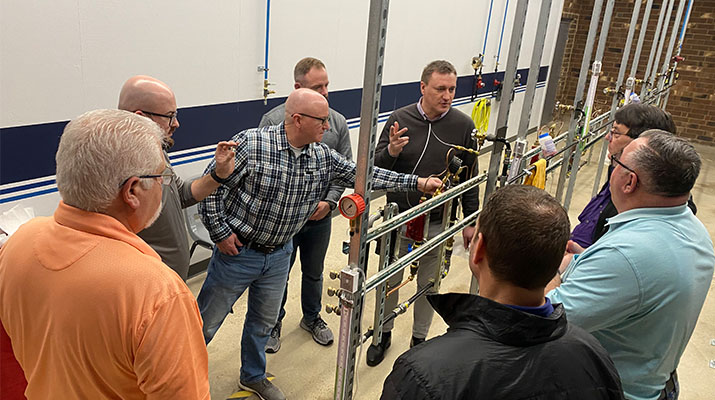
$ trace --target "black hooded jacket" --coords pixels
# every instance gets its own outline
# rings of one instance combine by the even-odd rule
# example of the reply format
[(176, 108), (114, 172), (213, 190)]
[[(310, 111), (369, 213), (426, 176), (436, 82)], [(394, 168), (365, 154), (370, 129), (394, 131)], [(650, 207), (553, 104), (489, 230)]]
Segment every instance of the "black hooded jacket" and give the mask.
[(554, 305), (554, 312), (546, 318), (520, 311), (479, 296), (454, 293), (428, 296), (428, 300), (449, 326), (447, 333), (414, 347), (399, 357), (384, 384), (382, 399), (562, 399), (624, 399), (618, 374), (606, 351), (595, 338), (578, 327), (568, 324), (562, 304)]

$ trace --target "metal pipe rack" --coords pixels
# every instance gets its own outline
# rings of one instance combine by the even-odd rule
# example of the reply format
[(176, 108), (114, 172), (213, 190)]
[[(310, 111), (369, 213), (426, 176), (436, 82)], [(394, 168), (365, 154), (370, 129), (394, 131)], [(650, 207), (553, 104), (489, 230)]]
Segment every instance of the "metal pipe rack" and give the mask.
[[(369, 210), (376, 133), (387, 26), (389, 0), (371, 0), (366, 55), (355, 192), (362, 196), (366, 202), (365, 212), (351, 223), (350, 252), (347, 265), (340, 273), (340, 327), (334, 399), (352, 399), (356, 354), (360, 345), (372, 336), (374, 341), (379, 341), (383, 323), (401, 314), (404, 310), (391, 310), (385, 319), (384, 301), (387, 281), (423, 255), (439, 246), (444, 253), (444, 242), (476, 220), (481, 210), (475, 212), (447, 227), (449, 215), (443, 215), (443, 231), (401, 258), (395, 257), (399, 236), (394, 232), (397, 228), (416, 217), (439, 207), (449, 210), (453, 201), (460, 195), (486, 182), (485, 203), (490, 192), (497, 190), (497, 182), (502, 178), (501, 185), (516, 183), (534, 167), (522, 168), (508, 178), (498, 170), (502, 164), (508, 167), (510, 154), (502, 155), (507, 135), (507, 122), (516, 73), (528, 0), (518, 0), (515, 12), (503, 88), (504, 94), (500, 99), (496, 136), (490, 157), (488, 172), (477, 175), (437, 196), (397, 215), (395, 204), (387, 204), (382, 212), (383, 222), (372, 228)], [(582, 104), (585, 86), (604, 0), (595, 0), (574, 100), (573, 111), (568, 130), (554, 138), (554, 142), (563, 146), (557, 153), (548, 158), (547, 175), (560, 168), (556, 197), (568, 209), (580, 162), (580, 155), (600, 142), (609, 130), (617, 104), (615, 95), (610, 111), (595, 118), (580, 128), (580, 123), (584, 113)], [(666, 99), (673, 85), (674, 67), (667, 71), (671, 78), (646, 92), (649, 74), (654, 77), (657, 61), (653, 54), (661, 54), (669, 18), (675, 0), (663, 0), (641, 94), (642, 103), (655, 103), (665, 94)], [(362, 307), (364, 296), (372, 290), (376, 291), (376, 306), (373, 329), (364, 334), (361, 330)], [(615, 0), (607, 0), (595, 61), (601, 61)], [(647, 1), (629, 80), (635, 76), (653, 0)], [(377, 273), (367, 278), (368, 243), (372, 241), (380, 241), (380, 263)], [(533, 96), (534, 77), (538, 75), (540, 55), (533, 54), (526, 94)], [(636, 2), (624, 54), (629, 53), (641, 2)], [(528, 123), (528, 113), (521, 118), (515, 137), (525, 139)], [(550, 0), (542, 3), (539, 18), (539, 25), (548, 20)], [(692, 2), (689, 0), (677, 50), (679, 54)], [(539, 147), (521, 153), (517, 162), (530, 159), (541, 151)], [(616, 84), (621, 85), (629, 55), (624, 55)], [(605, 163), (605, 157), (599, 157), (595, 188)], [(410, 302), (427, 293), (432, 288), (428, 285), (410, 298)], [(438, 288), (444, 272), (442, 268), (431, 284)], [(674, 28), (678, 25), (684, 4), (681, 0)], [(564, 199), (565, 181), (570, 172), (570, 182)], [(545, 35), (546, 27), (540, 27), (537, 33)], [(476, 293), (475, 280), (469, 292)], [(541, 47), (535, 43), (534, 53)]]

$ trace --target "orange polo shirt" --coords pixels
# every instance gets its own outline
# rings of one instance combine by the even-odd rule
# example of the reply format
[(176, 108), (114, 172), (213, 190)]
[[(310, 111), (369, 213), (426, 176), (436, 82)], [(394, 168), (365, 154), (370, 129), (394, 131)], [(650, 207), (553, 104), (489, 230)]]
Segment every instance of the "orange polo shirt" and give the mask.
[(199, 310), (193, 295), (176, 273), (164, 265), (155, 251), (111, 216), (81, 210), (61, 202), (53, 217), (35, 218), (21, 227), (0, 249), (0, 319), (12, 341), (13, 349), (28, 381), (26, 396), (30, 398), (209, 399), (208, 360)]

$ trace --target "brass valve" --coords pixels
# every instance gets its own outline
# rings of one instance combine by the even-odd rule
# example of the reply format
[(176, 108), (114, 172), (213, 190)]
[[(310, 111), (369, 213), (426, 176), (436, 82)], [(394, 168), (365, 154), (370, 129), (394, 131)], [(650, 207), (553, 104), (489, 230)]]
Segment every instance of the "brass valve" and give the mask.
[(329, 287), (328, 286), (327, 291), (328, 296), (335, 296), (338, 292), (339, 294), (339, 289), (333, 288), (334, 287)]
[(555, 110), (559, 111), (560, 112), (571, 111), (575, 108), (574, 107), (573, 105), (569, 105), (558, 102), (556, 102), (555, 106)]
[(331, 314), (329, 313), (334, 313), (339, 316), (340, 314), (341, 316), (341, 308), (338, 306), (336, 306), (326, 305), (325, 308), (326, 313)]
[(329, 277), (334, 280), (339, 279), (340, 275), (340, 272), (338, 271), (333, 270), (329, 271)]
[(272, 83), (268, 83), (270, 82), (266, 79), (264, 79), (263, 84), (264, 82), (263, 91), (264, 104), (267, 104), (267, 100), (269, 95), (271, 94), (275, 94), (275, 91), (271, 90), (269, 90), (269, 85), (273, 85)]

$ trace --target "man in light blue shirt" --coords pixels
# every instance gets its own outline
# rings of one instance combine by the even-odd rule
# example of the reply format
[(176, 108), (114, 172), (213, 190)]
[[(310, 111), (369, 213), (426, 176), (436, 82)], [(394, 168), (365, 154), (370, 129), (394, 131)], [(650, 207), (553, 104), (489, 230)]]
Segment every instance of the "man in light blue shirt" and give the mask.
[(701, 163), (699, 155), (688, 142), (663, 131), (651, 130), (629, 144), (620, 155), (611, 156), (614, 168), (611, 177), (612, 199), (620, 214), (608, 220), (609, 232), (585, 251), (570, 243), (569, 250), (577, 253), (559, 280), (558, 274), (554, 284), (561, 284), (546, 295), (555, 303), (563, 303), (569, 321), (593, 334), (609, 352), (619, 372), (626, 397), (632, 399), (677, 398), (678, 391), (676, 369), (681, 356), (692, 334), (712, 280), (715, 257), (712, 242), (705, 227), (692, 213), (686, 203), (699, 172)]

